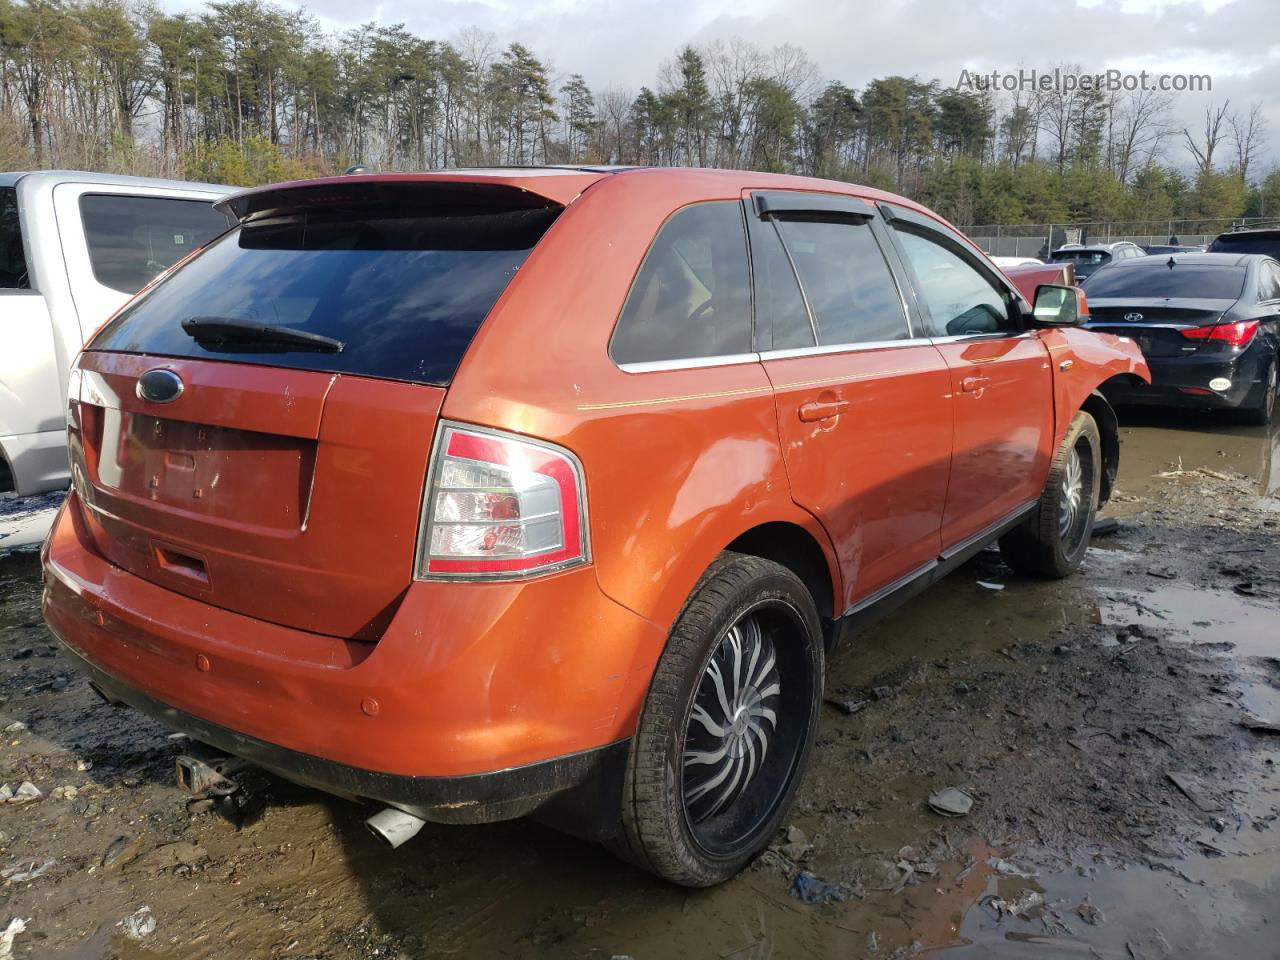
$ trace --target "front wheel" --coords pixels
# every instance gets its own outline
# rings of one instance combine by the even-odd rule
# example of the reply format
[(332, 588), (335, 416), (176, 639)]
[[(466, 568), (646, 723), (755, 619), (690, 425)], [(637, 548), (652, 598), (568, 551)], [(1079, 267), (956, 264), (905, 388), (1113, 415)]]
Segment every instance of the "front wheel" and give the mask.
[(729, 879), (769, 843), (787, 813), (811, 750), (823, 685), (824, 651), (817, 609), (803, 582), (785, 567), (760, 558), (725, 552), (704, 575), (676, 623), (657, 667), (630, 751), (624, 785), (621, 836), (610, 845), (614, 851), (660, 877), (685, 886), (706, 887)]
[(1038, 503), (1024, 521), (999, 540), (1002, 558), (1017, 571), (1047, 578), (1062, 578), (1074, 572), (1081, 563), (1088, 546), (1097, 509), (1101, 482), (1101, 445), (1098, 427), (1090, 414), (1080, 411), (1073, 419), (1051, 465), (1044, 490)]

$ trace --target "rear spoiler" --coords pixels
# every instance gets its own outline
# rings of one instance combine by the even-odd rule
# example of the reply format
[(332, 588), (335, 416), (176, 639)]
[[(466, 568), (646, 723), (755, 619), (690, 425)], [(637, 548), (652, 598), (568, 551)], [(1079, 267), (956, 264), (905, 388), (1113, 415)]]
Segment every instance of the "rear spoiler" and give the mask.
[(376, 206), (389, 205), (401, 208), (420, 205), (436, 215), (452, 212), (469, 213), (546, 209), (564, 206), (603, 175), (590, 173), (549, 176), (498, 176), (459, 174), (362, 175), (290, 182), (256, 188), (222, 198), (214, 204), (215, 209), (242, 222), (266, 216), (275, 216), (318, 206), (343, 205)]

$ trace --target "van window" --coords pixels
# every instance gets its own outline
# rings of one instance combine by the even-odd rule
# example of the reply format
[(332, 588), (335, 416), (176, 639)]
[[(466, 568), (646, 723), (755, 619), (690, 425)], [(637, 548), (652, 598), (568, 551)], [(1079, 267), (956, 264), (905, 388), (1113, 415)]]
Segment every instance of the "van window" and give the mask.
[(748, 215), (755, 311), (755, 325), (757, 349), (764, 350), (794, 349), (814, 346), (816, 341), (809, 315), (795, 274), (777, 231), (776, 221)]
[[(476, 330), (561, 208), (511, 209), (486, 202), (468, 205), (424, 194), (424, 207), (413, 203), (322, 206), (247, 224), (220, 238), (112, 320), (88, 348), (269, 365), (443, 385), (452, 378)], [(272, 325), (341, 341), (341, 352), (323, 352), (258, 340), (213, 342), (189, 336), (180, 324), (187, 318)]]
[(794, 263), (815, 325), (819, 346), (889, 341), (910, 338), (910, 332), (899, 292), (888, 264), (868, 222), (785, 219), (778, 221), (778, 228)]
[(941, 243), (905, 228), (895, 228), (919, 285), (919, 291), (927, 304), (937, 335), (954, 336), (1017, 331), (1017, 325), (1005, 293), (967, 261)]
[(228, 229), (229, 221), (205, 201), (107, 194), (83, 194), (79, 205), (92, 267), (98, 283), (124, 293), (135, 293), (175, 262)]
[(28, 289), (30, 285), (17, 206), (16, 187), (0, 187), (0, 289)]
[(612, 338), (610, 354), (618, 364), (693, 359), (749, 353), (751, 348), (751, 308), (746, 244), (741, 204), (737, 201), (717, 201), (691, 205), (677, 212), (661, 227), (638, 272)]

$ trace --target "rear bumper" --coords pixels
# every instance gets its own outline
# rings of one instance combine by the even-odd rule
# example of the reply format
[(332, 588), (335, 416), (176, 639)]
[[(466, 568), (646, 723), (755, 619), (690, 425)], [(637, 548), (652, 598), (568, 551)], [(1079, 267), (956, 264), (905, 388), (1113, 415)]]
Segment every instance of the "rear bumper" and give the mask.
[(657, 627), (603, 596), (589, 567), (522, 584), (416, 583), (410, 587), (388, 629), (376, 645), (319, 636), (242, 616), (168, 591), (115, 567), (86, 546), (74, 494), (59, 515), (46, 545), (44, 612), (50, 627), (103, 692), (220, 749), (251, 759), (288, 777), (335, 793), (382, 801), (436, 820), (481, 821), (525, 814), (548, 797), (588, 781), (631, 735), (664, 636)]
[[(1153, 379), (1150, 385), (1136, 385), (1120, 381), (1108, 383), (1103, 389), (1109, 401), (1117, 405), (1148, 405), (1222, 409), (1231, 409), (1252, 405), (1260, 394), (1266, 369), (1262, 351), (1255, 344), (1236, 356), (1146, 358)], [(1209, 385), (1220, 378), (1231, 382), (1229, 387), (1221, 388)]]

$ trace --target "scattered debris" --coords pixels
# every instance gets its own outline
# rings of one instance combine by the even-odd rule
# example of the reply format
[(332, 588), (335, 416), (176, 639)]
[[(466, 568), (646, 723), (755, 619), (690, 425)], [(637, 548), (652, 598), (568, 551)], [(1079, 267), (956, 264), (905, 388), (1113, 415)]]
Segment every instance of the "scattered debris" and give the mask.
[(844, 715), (852, 715), (860, 711), (870, 704), (871, 700), (867, 699), (840, 699), (828, 698), (824, 701), (829, 705)]
[(8, 883), (26, 882), (40, 877), (56, 865), (57, 861), (51, 858), (42, 859), (26, 859), (6, 868), (0, 870), (0, 879)]
[(977, 585), (988, 590), (997, 592), (1005, 589), (1005, 585), (1000, 583), (978, 580), (980, 581), (976, 581)]
[(31, 918), (24, 919), (15, 917), (8, 924), (4, 930), (0, 932), (0, 960), (9, 960), (12, 956), (14, 940), (18, 934), (25, 932), (27, 924), (31, 922)]
[(1240, 720), (1240, 724), (1247, 729), (1259, 733), (1280, 734), (1280, 722), (1251, 716), (1247, 716)]
[(1029, 887), (1023, 889), (1016, 897), (1009, 899), (1002, 898), (996, 895), (990, 895), (981, 901), (983, 905), (993, 910), (997, 919), (1001, 919), (1006, 915), (1011, 915), (1023, 920), (1035, 919), (1040, 913), (1045, 901), (1043, 894)]
[(156, 921), (150, 907), (145, 905), (117, 924), (128, 938), (136, 941), (140, 941), (153, 933), (156, 928)]
[(847, 885), (823, 880), (808, 871), (800, 871), (792, 882), (790, 890), (793, 896), (808, 904), (823, 904), (848, 901), (852, 891)]
[(1215, 813), (1224, 809), (1222, 803), (1211, 796), (1199, 778), (1187, 773), (1167, 772), (1165, 776), (1198, 808), (1205, 813)]
[(141, 842), (137, 836), (122, 836), (115, 838), (108, 846), (101, 859), (101, 867), (107, 870), (122, 867), (137, 858), (141, 851)]
[(1105, 916), (1099, 908), (1092, 904), (1087, 902), (1083, 902), (1073, 907), (1073, 912), (1085, 922), (1091, 925), (1100, 925), (1105, 922)]
[(0, 802), (5, 802), (13, 804), (21, 804), (41, 799), (43, 794), (31, 781), (23, 781), (15, 790), (7, 784), (0, 786)]
[(774, 848), (785, 857), (793, 862), (805, 860), (810, 856), (813, 850), (813, 845), (804, 831), (797, 826), (788, 826), (785, 832), (785, 842)]
[(974, 801), (968, 794), (954, 787), (950, 787), (930, 794), (928, 798), (928, 805), (934, 812), (944, 816), (953, 817), (959, 817), (967, 815), (972, 809)]
[(1101, 537), (1114, 535), (1118, 533), (1120, 529), (1120, 525), (1117, 519), (1112, 517), (1104, 517), (1095, 520), (1091, 533), (1091, 537)]
[(13, 734), (23, 732), (28, 729), (26, 724), (20, 721), (14, 721), (3, 727), (3, 732), (7, 734)]

